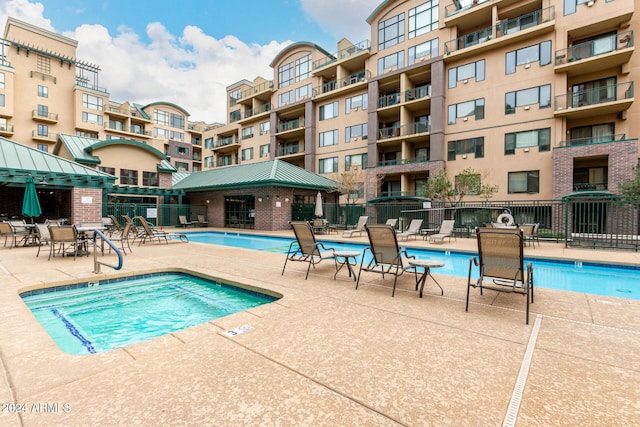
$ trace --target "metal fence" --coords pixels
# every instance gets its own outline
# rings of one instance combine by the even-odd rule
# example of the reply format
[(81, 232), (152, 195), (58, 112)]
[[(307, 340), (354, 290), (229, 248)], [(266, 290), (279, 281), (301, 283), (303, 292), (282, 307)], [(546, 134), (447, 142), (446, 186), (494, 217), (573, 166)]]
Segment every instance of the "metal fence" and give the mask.
[(127, 215), (132, 218), (136, 216), (142, 216), (150, 222), (157, 226), (176, 226), (180, 224), (178, 216), (185, 215), (187, 219), (193, 220), (200, 214), (206, 214), (206, 206), (191, 205), (140, 203), (128, 203), (108, 203), (103, 206), (103, 216), (113, 215), (120, 221), (123, 215)]

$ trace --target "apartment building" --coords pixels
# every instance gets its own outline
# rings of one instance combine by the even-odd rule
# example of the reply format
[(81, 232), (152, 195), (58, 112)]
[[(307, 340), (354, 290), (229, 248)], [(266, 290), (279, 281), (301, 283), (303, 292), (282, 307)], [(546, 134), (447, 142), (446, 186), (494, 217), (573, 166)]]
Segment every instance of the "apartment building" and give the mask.
[(76, 58), (77, 41), (9, 17), (1, 42), (0, 65), (0, 135), (46, 152), (52, 152), (59, 135), (69, 135), (98, 140), (130, 140), (150, 145), (165, 154), (173, 166), (180, 171), (196, 172), (202, 170), (202, 135), (205, 130), (218, 125), (201, 122), (189, 122), (189, 113), (183, 108), (170, 102), (158, 102), (142, 105), (131, 102), (117, 102), (111, 99), (108, 90), (100, 85), (100, 66)]
[(632, 176), (632, 167), (637, 163), (640, 128), (640, 107), (634, 101), (634, 82), (640, 74), (640, 57), (635, 53), (634, 36), (640, 24), (635, 0), (434, 0), (390, 1), (382, 1), (366, 20), (371, 27), (371, 39), (356, 43), (341, 39), (334, 54), (308, 42), (293, 43), (273, 58), (273, 79), (259, 78), (252, 82), (244, 80), (228, 87), (228, 125), (205, 132), (205, 169), (271, 159), (282, 159), (328, 177), (361, 166), (367, 174), (359, 200), (420, 195), (421, 187), (431, 175), (445, 169), (451, 180), (467, 167), (479, 172), (483, 183), (499, 186), (494, 200), (550, 200), (585, 191), (617, 192), (617, 186)]

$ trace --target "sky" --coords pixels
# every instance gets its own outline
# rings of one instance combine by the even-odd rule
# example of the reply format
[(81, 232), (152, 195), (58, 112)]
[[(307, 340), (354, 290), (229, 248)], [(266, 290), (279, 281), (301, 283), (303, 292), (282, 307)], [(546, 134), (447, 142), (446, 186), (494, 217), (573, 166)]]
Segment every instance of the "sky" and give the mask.
[(339, 39), (346, 38), (355, 43), (372, 38), (367, 18), (383, 0), (188, 0), (180, 2), (165, 0), (0, 0), (0, 28), (4, 29), (7, 17), (18, 19), (78, 41), (77, 59), (100, 66), (98, 85), (109, 91), (111, 101), (145, 104), (153, 102), (169, 102), (180, 106), (190, 113), (189, 121), (226, 122), (226, 87), (243, 79), (251, 81), (258, 76), (273, 80), (273, 70), (269, 65), (278, 53), (292, 42), (313, 42), (329, 52), (336, 52)]

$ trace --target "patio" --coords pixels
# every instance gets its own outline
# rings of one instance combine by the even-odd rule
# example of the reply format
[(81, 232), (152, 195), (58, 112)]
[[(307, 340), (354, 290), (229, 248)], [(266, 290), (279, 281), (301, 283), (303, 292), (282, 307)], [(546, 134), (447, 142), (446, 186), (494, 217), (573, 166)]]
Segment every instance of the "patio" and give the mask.
[[(444, 295), (428, 280), (424, 298), (417, 297), (413, 275), (400, 277), (394, 299), (390, 295), (391, 280), (370, 275), (362, 278), (358, 291), (344, 269), (334, 282), (334, 264), (322, 263), (304, 280), (305, 265), (296, 262), (280, 275), (285, 255), (194, 243), (137, 245), (126, 257), (123, 272), (103, 271), (107, 276), (180, 268), (279, 292), (285, 297), (273, 303), (118, 350), (89, 356), (75, 356), (63, 353), (40, 326), (16, 292), (54, 282), (79, 282), (101, 278), (92, 273), (92, 258), (35, 258), (36, 248), (0, 248), (0, 348), (4, 382), (0, 389), (2, 426), (38, 426), (95, 424), (186, 425), (389, 425), (591, 425), (624, 426), (640, 424), (640, 368), (640, 301), (537, 288), (529, 326), (525, 325), (523, 297), (488, 292), (482, 297), (475, 291), (468, 314), (464, 309), (466, 280), (432, 272), (444, 287)], [(563, 248), (561, 244), (544, 242), (527, 253), (546, 257), (604, 261), (640, 265), (640, 253)], [(405, 245), (436, 247), (443, 250), (475, 250), (475, 239), (458, 239), (450, 244), (431, 245), (419, 239)], [(518, 413), (510, 412), (510, 402), (522, 368), (530, 360)], [(221, 332), (246, 325), (254, 328), (230, 339)], [(9, 411), (13, 401), (22, 412)], [(173, 245), (180, 245), (179, 259)], [(367, 240), (356, 236), (349, 242)], [(319, 239), (341, 239), (331, 235)]]

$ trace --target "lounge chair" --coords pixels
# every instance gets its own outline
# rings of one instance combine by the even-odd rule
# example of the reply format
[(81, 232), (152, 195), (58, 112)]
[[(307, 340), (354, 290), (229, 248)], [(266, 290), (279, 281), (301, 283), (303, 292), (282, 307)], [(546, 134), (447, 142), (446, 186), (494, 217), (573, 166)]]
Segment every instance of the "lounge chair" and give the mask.
[[(489, 229), (479, 227), (476, 231), (478, 246), (478, 259), (474, 256), (470, 259), (466, 305), (466, 311), (468, 311), (470, 291), (472, 287), (479, 287), (481, 296), (484, 288), (500, 292), (520, 293), (526, 297), (526, 323), (529, 324), (529, 306), (533, 301), (534, 294), (533, 271), (531, 263), (527, 263), (525, 273), (523, 252), (524, 238), (522, 230)], [(479, 279), (471, 279), (472, 271), (474, 265), (479, 267)]]
[(365, 226), (368, 219), (368, 216), (360, 216), (356, 225), (353, 229), (345, 230), (344, 229), (342, 237), (353, 237), (354, 234), (357, 233), (361, 236), (365, 231)]
[(413, 219), (410, 224), (407, 230), (397, 233), (397, 237), (403, 240), (407, 240), (411, 235), (415, 239), (420, 233), (420, 231), (423, 221), (422, 219)]
[[(109, 240), (117, 245), (119, 242), (122, 251), (126, 256), (125, 243), (129, 249), (129, 252), (133, 253), (132, 252), (130, 244), (129, 239), (131, 232), (131, 224), (127, 222), (121, 232), (110, 237), (109, 236)], [(109, 246), (109, 252), (111, 252), (111, 246)]]
[(182, 215), (180, 215), (179, 218), (180, 225), (185, 228), (190, 227), (194, 227), (198, 224), (196, 222), (187, 220), (186, 216)]
[(316, 241), (312, 226), (307, 222), (300, 221), (290, 223), (294, 233), (296, 240), (291, 243), (287, 252), (283, 269), (281, 274), (283, 275), (288, 261), (306, 262), (308, 265), (305, 280), (308, 279), (309, 269), (324, 260), (328, 260), (332, 259), (336, 265), (336, 272), (338, 267), (334, 249), (325, 247), (323, 243)]
[(111, 229), (108, 228), (109, 233), (112, 234), (117, 233), (121, 234), (123, 231), (123, 227), (119, 222), (114, 215), (108, 215), (108, 217), (111, 221)]
[(438, 242), (443, 243), (445, 238), (449, 238), (449, 242), (453, 236), (453, 232), (455, 220), (443, 220), (438, 232), (435, 234), (429, 236), (429, 242), (434, 243)]
[(143, 216), (137, 216), (133, 219), (138, 221), (142, 225), (142, 230), (139, 237), (140, 238), (139, 247), (142, 243), (146, 243), (147, 240), (151, 241), (155, 239), (159, 241), (164, 240), (168, 244), (168, 239), (166, 231), (161, 230), (156, 230), (150, 225)]
[[(409, 264), (409, 260), (415, 258), (399, 248), (395, 230), (390, 225), (366, 225), (365, 229), (367, 233), (370, 245), (363, 251), (363, 262), (361, 263), (356, 286), (356, 290), (363, 271), (382, 274), (383, 279), (385, 274), (394, 275), (394, 280), (392, 294), (394, 296), (398, 276), (402, 275), (406, 271), (411, 269), (415, 272), (416, 268)], [(371, 260), (365, 264), (367, 251), (371, 252)]]
[(395, 230), (396, 225), (398, 220), (393, 218), (391, 219), (387, 219), (385, 225), (389, 225), (393, 227)]
[(201, 227), (207, 227), (208, 225), (208, 221), (206, 220), (204, 215), (197, 215), (197, 225)]

